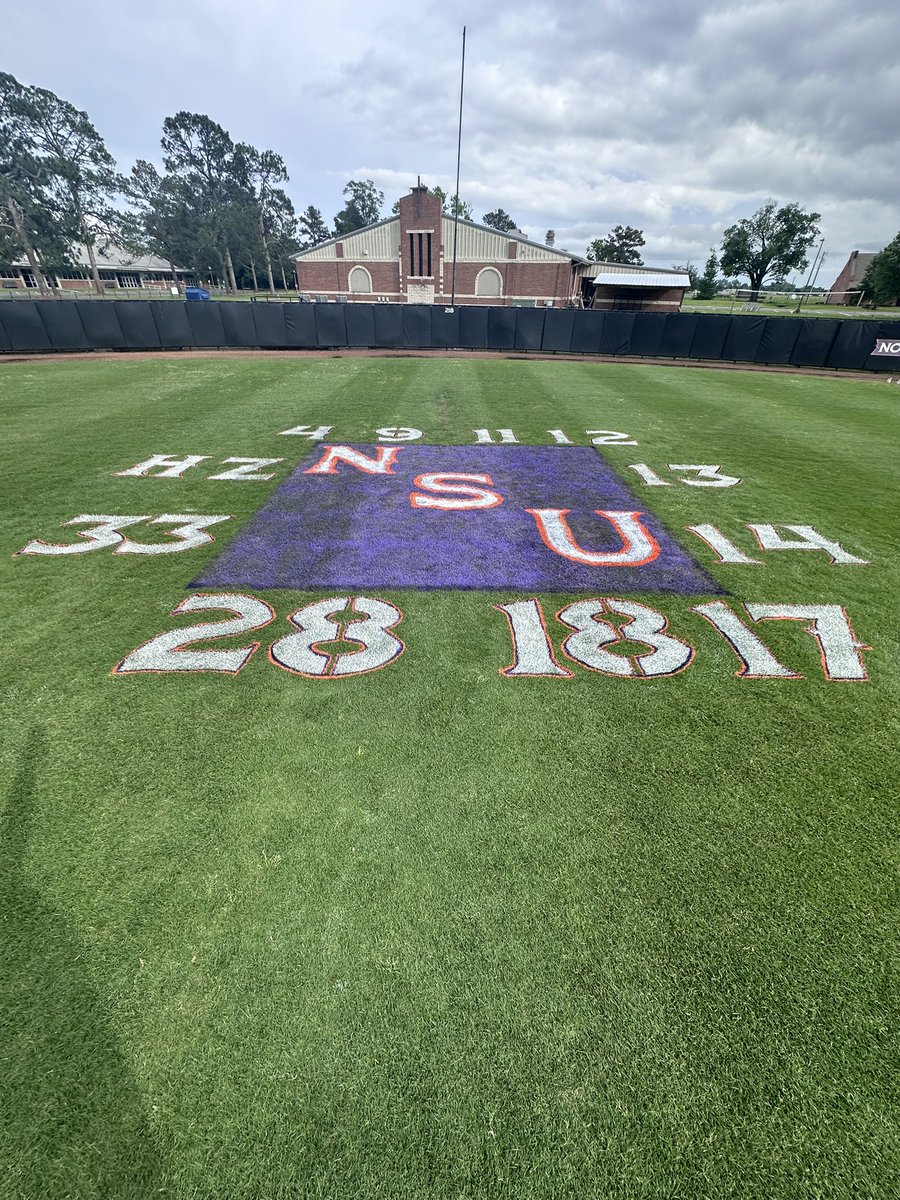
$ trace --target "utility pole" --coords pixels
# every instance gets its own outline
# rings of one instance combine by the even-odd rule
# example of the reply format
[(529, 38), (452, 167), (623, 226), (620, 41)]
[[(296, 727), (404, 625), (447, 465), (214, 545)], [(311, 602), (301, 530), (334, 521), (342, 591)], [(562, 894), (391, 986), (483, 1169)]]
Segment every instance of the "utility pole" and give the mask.
[[(805, 297), (808, 293), (814, 279), (814, 271), (816, 278), (821, 264), (819, 257), (823, 250), (824, 244), (824, 236), (820, 241), (811, 267), (806, 286), (806, 292), (802, 293), (796, 309), (795, 314), (799, 313)], [(824, 261), (824, 254), (822, 254), (822, 261)]]
[(451, 306), (455, 306), (458, 232), (460, 202), (459, 194), (460, 178), (461, 145), (463, 105), (466, 31), (465, 25), (462, 32), (462, 47), (460, 93), (458, 132), (458, 145), (454, 221), (454, 239), (451, 284)]

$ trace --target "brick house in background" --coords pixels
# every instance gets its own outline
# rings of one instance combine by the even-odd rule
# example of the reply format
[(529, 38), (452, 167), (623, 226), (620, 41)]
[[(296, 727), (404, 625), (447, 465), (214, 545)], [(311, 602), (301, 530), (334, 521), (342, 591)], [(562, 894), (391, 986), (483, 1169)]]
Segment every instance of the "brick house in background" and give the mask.
[(452, 292), (454, 226), (457, 230), (455, 299), (458, 304), (515, 305), (561, 307), (581, 299), (577, 268), (584, 260), (579, 256), (531, 241), (518, 233), (505, 233), (464, 219), (457, 222), (443, 213), (440, 199), (420, 184), (399, 201), (399, 215), (319, 244), (294, 256), (298, 290), (313, 300), (450, 304)]
[(840, 305), (853, 303), (855, 298), (842, 294), (853, 291), (860, 292), (862, 280), (870, 263), (875, 256), (874, 252), (870, 253), (854, 250), (835, 281), (830, 290), (826, 303)]

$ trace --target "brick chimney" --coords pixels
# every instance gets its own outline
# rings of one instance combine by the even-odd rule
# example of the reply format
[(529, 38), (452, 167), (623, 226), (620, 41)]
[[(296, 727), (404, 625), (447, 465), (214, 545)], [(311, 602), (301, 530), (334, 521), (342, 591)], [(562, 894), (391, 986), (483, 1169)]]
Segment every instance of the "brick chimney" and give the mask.
[(441, 247), (442, 207), (439, 197), (432, 195), (424, 185), (419, 184), (399, 200), (401, 269), (403, 281), (403, 290), (408, 292), (408, 282), (434, 286), (438, 280)]

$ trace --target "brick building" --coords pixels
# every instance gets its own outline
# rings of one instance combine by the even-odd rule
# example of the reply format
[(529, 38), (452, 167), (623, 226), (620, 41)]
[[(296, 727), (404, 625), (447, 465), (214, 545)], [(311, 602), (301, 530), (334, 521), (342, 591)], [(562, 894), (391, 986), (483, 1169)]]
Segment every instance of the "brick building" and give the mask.
[[(174, 284), (184, 285), (195, 282), (194, 272), (176, 267), (174, 278), (171, 265), (154, 255), (134, 256), (114, 246), (104, 247), (96, 246), (94, 253), (103, 290), (168, 292)], [(90, 290), (93, 286), (87, 251), (83, 246), (75, 245), (72, 249), (72, 264), (62, 267), (45, 265), (44, 273), (49, 283), (64, 291), (77, 291)], [(25, 257), (8, 264), (0, 263), (0, 288), (17, 290), (37, 288), (37, 283)]]
[(298, 290), (313, 300), (450, 304), (454, 290), (452, 280), (455, 232), (457, 237), (455, 299), (458, 304), (519, 305), (561, 307), (581, 296), (577, 270), (583, 259), (566, 251), (530, 241), (519, 233), (505, 233), (461, 218), (458, 223), (443, 213), (440, 199), (420, 184), (399, 201), (399, 215), (317, 245), (295, 256)]
[(681, 309), (685, 291), (690, 288), (690, 277), (677, 269), (670, 270), (631, 264), (592, 262), (579, 269), (584, 306), (600, 310), (675, 312)]
[(854, 250), (833, 284), (825, 303), (839, 305), (853, 304), (860, 297), (847, 294), (852, 292), (859, 293), (865, 273), (875, 254)]

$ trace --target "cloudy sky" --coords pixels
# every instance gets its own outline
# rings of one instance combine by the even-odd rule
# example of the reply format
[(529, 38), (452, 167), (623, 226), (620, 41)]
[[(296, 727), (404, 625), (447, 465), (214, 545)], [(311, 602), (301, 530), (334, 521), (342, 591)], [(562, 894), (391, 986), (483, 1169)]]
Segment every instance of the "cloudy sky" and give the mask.
[(454, 190), (461, 32), (467, 26), (465, 115), (460, 195), (473, 205), (475, 219), (500, 205), (537, 241), (554, 227), (557, 245), (578, 252), (618, 223), (645, 231), (644, 261), (664, 267), (690, 259), (701, 264), (725, 227), (771, 197), (820, 212), (828, 257), (819, 283), (831, 282), (852, 249), (878, 250), (900, 230), (900, 6), (896, 0), (508, 0), (444, 2), (264, 0), (33, 0), (5, 5), (2, 70), (54, 91), (87, 111), (124, 170), (139, 156), (158, 160), (162, 120), (180, 109), (207, 113), (239, 140), (280, 152), (288, 166), (296, 208), (316, 205), (331, 222), (347, 180), (372, 178), (390, 204), (417, 180)]

